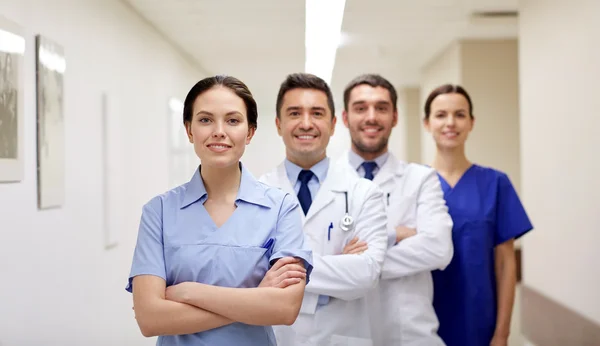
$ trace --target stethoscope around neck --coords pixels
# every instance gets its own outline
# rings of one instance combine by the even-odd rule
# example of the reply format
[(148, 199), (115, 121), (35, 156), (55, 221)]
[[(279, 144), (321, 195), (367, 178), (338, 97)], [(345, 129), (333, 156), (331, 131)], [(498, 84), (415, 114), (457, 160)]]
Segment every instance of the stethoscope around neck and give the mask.
[(345, 199), (345, 214), (342, 218), (340, 222), (340, 229), (346, 232), (353, 230), (355, 225), (353, 217), (349, 214), (348, 198), (348, 194), (347, 191), (344, 191)]

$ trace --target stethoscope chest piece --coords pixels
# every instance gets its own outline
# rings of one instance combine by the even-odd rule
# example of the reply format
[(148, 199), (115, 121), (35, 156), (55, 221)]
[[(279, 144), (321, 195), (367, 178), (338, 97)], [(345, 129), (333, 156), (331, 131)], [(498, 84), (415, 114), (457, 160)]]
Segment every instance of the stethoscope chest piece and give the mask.
[(354, 221), (353, 217), (349, 215), (348, 200), (348, 194), (345, 190), (344, 195), (345, 193), (345, 214), (340, 223), (340, 229), (341, 229), (346, 232), (350, 231), (354, 229)]
[(342, 219), (340, 223), (340, 227), (342, 230), (347, 232), (352, 230), (354, 227), (354, 220), (347, 212)]

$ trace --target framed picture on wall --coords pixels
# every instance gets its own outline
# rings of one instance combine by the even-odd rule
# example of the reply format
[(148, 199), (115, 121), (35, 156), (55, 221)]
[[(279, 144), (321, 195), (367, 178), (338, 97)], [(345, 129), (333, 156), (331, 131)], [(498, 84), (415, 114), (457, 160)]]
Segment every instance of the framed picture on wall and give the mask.
[(24, 172), (23, 166), (24, 152), (23, 148), (24, 144), (23, 97), (24, 92), (23, 85), (23, 63), (26, 43), (20, 26), (0, 16), (0, 183), (22, 181)]
[(37, 105), (37, 150), (38, 188), (38, 205), (39, 209), (58, 208), (64, 204), (65, 194), (65, 142), (64, 119), (64, 81), (66, 62), (62, 46), (41, 35), (36, 35)]

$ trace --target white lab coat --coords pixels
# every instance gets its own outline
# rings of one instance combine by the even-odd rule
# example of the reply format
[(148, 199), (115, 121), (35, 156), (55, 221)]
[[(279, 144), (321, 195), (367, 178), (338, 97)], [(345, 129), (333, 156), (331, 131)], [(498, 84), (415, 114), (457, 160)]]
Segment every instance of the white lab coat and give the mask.
[[(373, 346), (367, 302), (365, 298), (377, 285), (387, 246), (387, 219), (383, 194), (377, 185), (352, 173), (347, 165), (340, 167), (330, 164), (326, 179), (321, 185), (306, 216), (298, 209), (302, 216), (306, 240), (313, 251), (313, 270), (306, 288), (300, 313), (295, 323), (291, 326), (275, 326), (274, 330), (279, 346), (332, 346), (336, 345), (355, 346)], [(277, 187), (296, 196), (288, 177), (283, 162), (277, 168), (261, 177), (261, 181), (269, 185)], [(369, 249), (360, 255), (341, 255), (344, 246), (355, 236), (368, 243)], [(348, 194), (348, 205), (349, 213), (355, 220), (355, 230), (345, 232), (338, 227), (346, 210), (345, 190)], [(327, 305), (317, 307), (319, 295), (329, 296), (330, 300)], [(330, 240), (327, 239), (329, 223), (333, 223)]]
[[(435, 171), (427, 166), (406, 163), (398, 160), (390, 153), (386, 162), (375, 175), (373, 182), (379, 185), (385, 194), (388, 213), (389, 248), (386, 254), (379, 286), (370, 296), (370, 306), (374, 333), (376, 337), (376, 345), (387, 346), (391, 345), (412, 346), (436, 346), (445, 344), (437, 334), (439, 323), (432, 305), (433, 295), (432, 270), (443, 269), (448, 265), (453, 256), (452, 233), (452, 220), (448, 212), (439, 180)], [(405, 239), (395, 245), (395, 228), (400, 225), (417, 229), (417, 235)], [(348, 154), (344, 154), (338, 162), (349, 164)], [(350, 167), (357, 174), (356, 169)]]

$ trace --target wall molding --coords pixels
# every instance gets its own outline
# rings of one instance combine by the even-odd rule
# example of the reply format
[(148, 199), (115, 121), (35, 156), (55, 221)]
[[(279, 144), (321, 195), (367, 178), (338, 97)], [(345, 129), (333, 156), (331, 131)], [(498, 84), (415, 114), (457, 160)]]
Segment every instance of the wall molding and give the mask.
[(521, 309), (522, 331), (526, 339), (539, 346), (596, 346), (600, 345), (600, 325), (532, 288), (522, 285), (521, 290)]

